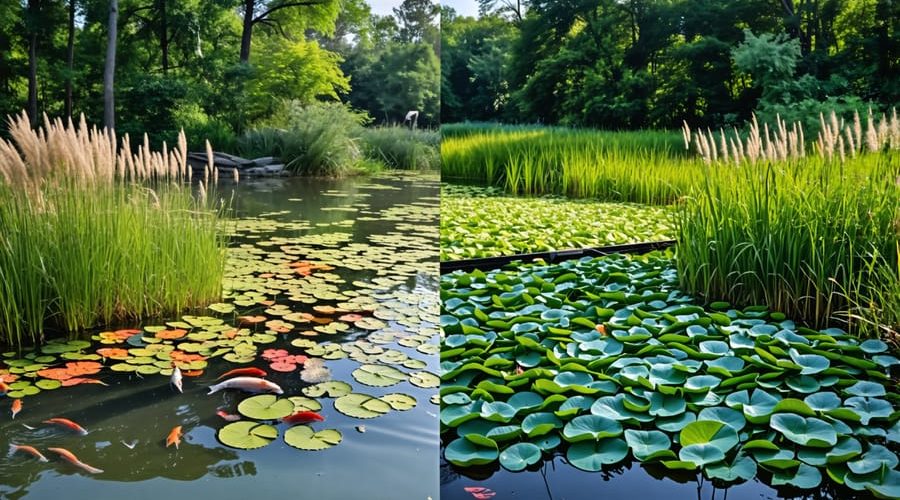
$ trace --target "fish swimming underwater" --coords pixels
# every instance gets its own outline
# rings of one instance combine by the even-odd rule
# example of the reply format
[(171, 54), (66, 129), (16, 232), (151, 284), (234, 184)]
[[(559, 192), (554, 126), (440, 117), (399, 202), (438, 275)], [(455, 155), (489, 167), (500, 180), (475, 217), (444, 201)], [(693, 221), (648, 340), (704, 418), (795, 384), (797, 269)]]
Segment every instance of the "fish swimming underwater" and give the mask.
[(11, 408), (12, 418), (13, 420), (16, 416), (22, 409), (23, 404), (21, 399), (15, 399), (13, 402)]
[(180, 392), (178, 393), (183, 393), (183, 378), (181, 370), (175, 365), (170, 379), (170, 383)]
[(301, 411), (282, 418), (282, 422), (292, 424), (315, 422), (325, 421), (324, 417), (319, 414), (315, 412), (309, 411)]
[(182, 431), (182, 426), (177, 426), (172, 429), (167, 437), (166, 442), (166, 446), (167, 448), (174, 444), (177, 450), (181, 441)]
[(13, 454), (19, 451), (27, 453), (35, 457), (42, 462), (48, 462), (47, 458), (42, 454), (35, 448), (31, 446), (26, 445), (22, 445), (10, 444), (10, 453)]
[(223, 410), (219, 410), (215, 413), (224, 420), (230, 422), (232, 422), (237, 421), (241, 419), (241, 415), (230, 414), (226, 412)]
[(82, 435), (87, 435), (88, 431), (76, 423), (71, 420), (64, 418), (53, 418), (43, 421), (43, 423), (54, 424), (62, 426), (74, 431)]
[(274, 383), (264, 379), (252, 377), (235, 377), (209, 387), (209, 395), (224, 389), (237, 389), (252, 393), (269, 392), (277, 394), (283, 394), (281, 387)]
[(236, 376), (266, 377), (267, 373), (263, 370), (258, 368), (252, 367), (246, 368), (239, 368), (231, 370), (219, 376), (216, 380), (220, 380), (224, 378)]
[(53, 451), (58, 454), (64, 459), (76, 466), (90, 473), (95, 474), (105, 472), (101, 469), (93, 467), (79, 460), (73, 453), (66, 449), (62, 448), (48, 448), (48, 450)]

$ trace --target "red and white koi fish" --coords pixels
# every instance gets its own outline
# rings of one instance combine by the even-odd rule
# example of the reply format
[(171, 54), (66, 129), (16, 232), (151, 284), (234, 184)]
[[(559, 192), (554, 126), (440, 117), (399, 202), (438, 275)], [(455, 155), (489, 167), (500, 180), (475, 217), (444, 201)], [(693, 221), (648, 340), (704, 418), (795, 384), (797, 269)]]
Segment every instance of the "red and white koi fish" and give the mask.
[(277, 394), (283, 394), (281, 387), (274, 383), (261, 378), (249, 377), (235, 377), (209, 387), (209, 395), (224, 389), (238, 389), (244, 391), (253, 393), (270, 392)]
[(48, 420), (43, 421), (43, 423), (54, 424), (59, 425), (65, 427), (82, 435), (87, 435), (88, 431), (76, 423), (71, 420), (64, 418), (58, 418), (52, 418)]
[(4, 394), (10, 392), (11, 389), (9, 385), (5, 383), (1, 378), (0, 380), (0, 393)]
[(74, 465), (90, 473), (95, 474), (105, 472), (101, 469), (93, 467), (79, 460), (73, 453), (66, 449), (62, 448), (49, 448), (47, 449), (60, 455), (64, 459)]
[(10, 453), (13, 454), (20, 451), (27, 453), (33, 456), (42, 462), (48, 462), (47, 458), (42, 454), (35, 448), (31, 446), (26, 445), (22, 445), (10, 444)]
[(264, 370), (254, 367), (250, 367), (246, 368), (239, 368), (231, 370), (219, 376), (216, 380), (220, 380), (224, 378), (238, 376), (264, 377), (268, 374)]
[(181, 393), (183, 393), (183, 378), (181, 370), (175, 364), (170, 380), (171, 384)]
[(12, 404), (11, 409), (12, 418), (13, 420), (16, 416), (22, 409), (23, 404), (21, 399), (15, 399)]
[(324, 417), (319, 414), (315, 412), (309, 411), (301, 411), (282, 418), (282, 422), (290, 424), (294, 424), (325, 421)]
[(167, 437), (166, 442), (166, 446), (167, 448), (174, 444), (177, 450), (181, 441), (182, 431), (182, 426), (177, 426), (172, 429)]
[(241, 415), (229, 414), (223, 410), (219, 410), (215, 413), (224, 420), (230, 422), (237, 421), (241, 419)]

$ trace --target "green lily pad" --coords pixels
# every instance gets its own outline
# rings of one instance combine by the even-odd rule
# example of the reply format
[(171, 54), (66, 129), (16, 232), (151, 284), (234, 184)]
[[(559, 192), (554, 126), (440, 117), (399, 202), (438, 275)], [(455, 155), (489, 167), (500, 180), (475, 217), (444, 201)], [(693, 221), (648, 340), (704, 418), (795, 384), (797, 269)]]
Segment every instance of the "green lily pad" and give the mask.
[(250, 421), (241, 421), (228, 424), (221, 428), (217, 434), (219, 441), (228, 446), (235, 448), (246, 450), (260, 448), (267, 445), (277, 438), (278, 434), (278, 430), (273, 426)]
[(295, 404), (287, 398), (280, 398), (271, 394), (262, 394), (247, 398), (240, 402), (237, 408), (238, 412), (247, 417), (260, 420), (273, 420), (285, 417), (294, 413)]
[(327, 449), (337, 445), (342, 441), (342, 435), (340, 431), (333, 429), (327, 429), (316, 432), (312, 427), (305, 425), (298, 425), (292, 427), (285, 431), (284, 438), (285, 443), (291, 446), (302, 450), (317, 451)]
[(499, 451), (495, 442), (493, 446), (488, 445), (490, 444), (475, 443), (465, 438), (458, 438), (447, 445), (444, 451), (444, 456), (447, 461), (456, 465), (465, 467), (470, 466), (487, 464), (493, 462), (499, 458)]
[(542, 452), (540, 447), (534, 444), (526, 442), (521, 442), (513, 445), (505, 449), (500, 453), (499, 458), (500, 464), (505, 468), (512, 471), (520, 471), (531, 465), (540, 461)]
[(415, 407), (417, 403), (416, 399), (412, 396), (406, 394), (396, 393), (383, 395), (380, 399), (388, 403), (392, 409), (399, 411), (404, 411), (409, 410)]
[(621, 438), (609, 438), (596, 441), (581, 441), (570, 446), (567, 451), (566, 456), (569, 463), (578, 468), (586, 471), (595, 472), (601, 470), (603, 465), (613, 464), (622, 461), (628, 454), (628, 445)]
[(770, 423), (771, 428), (781, 433), (788, 439), (794, 442), (805, 446), (818, 447), (828, 447), (837, 444), (837, 435), (832, 425), (822, 420), (815, 418), (806, 418), (793, 414), (777, 414), (772, 416)]
[(345, 382), (337, 381), (328, 381), (306, 387), (302, 389), (303, 394), (309, 397), (326, 397), (337, 398), (351, 393), (352, 389), (351, 385)]
[(391, 411), (391, 405), (387, 402), (383, 400), (369, 395), (357, 393), (351, 393), (346, 395), (339, 397), (334, 401), (334, 407), (340, 412), (345, 415), (356, 418), (366, 419), (378, 417)]
[(646, 431), (627, 429), (624, 432), (626, 442), (631, 449), (632, 453), (638, 460), (645, 461), (650, 460), (660, 455), (660, 452), (668, 451), (671, 446), (671, 441), (668, 436), (664, 432), (652, 430)]
[(363, 365), (352, 372), (354, 379), (363, 384), (375, 387), (388, 387), (407, 380), (407, 375), (393, 367), (381, 365)]

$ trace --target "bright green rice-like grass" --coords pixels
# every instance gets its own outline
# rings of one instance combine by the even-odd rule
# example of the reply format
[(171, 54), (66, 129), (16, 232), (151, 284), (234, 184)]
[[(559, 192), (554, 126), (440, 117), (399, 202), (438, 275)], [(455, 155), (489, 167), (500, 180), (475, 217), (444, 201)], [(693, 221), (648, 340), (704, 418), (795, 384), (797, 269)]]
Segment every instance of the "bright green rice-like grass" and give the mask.
[(900, 274), (900, 185), (900, 153), (892, 151), (849, 159), (844, 163), (812, 157), (743, 169), (708, 169), (705, 183), (682, 206), (678, 218), (678, 270), (683, 287), (711, 300), (723, 299), (742, 304), (762, 303), (818, 326), (854, 315), (866, 319), (859, 325), (865, 330), (884, 334), (900, 327), (898, 303), (900, 279), (890, 279)]
[(491, 128), (483, 124), (470, 125), (452, 125), (441, 127), (445, 135), (441, 144), (442, 176), (446, 181), (462, 180), (501, 187), (512, 194), (554, 194), (572, 197), (657, 204), (668, 204), (687, 192), (696, 184), (702, 172), (698, 163), (687, 158), (680, 134), (666, 131), (613, 132), (552, 127), (518, 126), (499, 126)]
[(220, 295), (225, 243), (217, 226), (218, 217), (192, 196), (188, 187), (168, 186), (152, 191), (143, 187), (114, 184), (88, 187), (64, 184), (46, 185), (39, 192), (15, 190), (0, 183), (0, 310), (0, 342), (15, 347), (40, 342), (48, 329), (75, 332), (101, 324), (112, 324), (135, 319), (169, 314), (215, 301)]
[(670, 239), (674, 237), (673, 211), (668, 207), (656, 207), (636, 204), (606, 203), (588, 200), (569, 200), (557, 197), (524, 198), (504, 196), (498, 190), (448, 184), (443, 186), (441, 197), (441, 260), (452, 260), (609, 245)]

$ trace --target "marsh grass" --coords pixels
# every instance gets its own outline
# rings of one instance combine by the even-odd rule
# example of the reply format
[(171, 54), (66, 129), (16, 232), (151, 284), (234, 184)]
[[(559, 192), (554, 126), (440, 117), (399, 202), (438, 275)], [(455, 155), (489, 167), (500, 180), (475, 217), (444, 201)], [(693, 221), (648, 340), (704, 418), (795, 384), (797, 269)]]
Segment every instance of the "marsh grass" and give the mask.
[(697, 163), (688, 159), (677, 133), (662, 131), (617, 132), (530, 126), (490, 126), (483, 124), (442, 126), (441, 159), (442, 179), (459, 180), (501, 187), (511, 193), (529, 195), (552, 194), (581, 198), (596, 198), (609, 201), (625, 201), (658, 204), (670, 204), (696, 184), (702, 171)]
[(361, 142), (364, 153), (367, 158), (384, 163), (388, 168), (404, 170), (434, 170), (440, 168), (440, 133), (427, 130), (413, 130), (400, 126), (384, 126), (364, 129), (361, 134)]
[(898, 276), (900, 229), (900, 191), (896, 180), (900, 171), (900, 153), (888, 151), (835, 161), (816, 156), (791, 159), (739, 169), (707, 168), (702, 187), (681, 203), (677, 219), (678, 267), (681, 284), (688, 290), (710, 300), (728, 300), (737, 304), (763, 304), (818, 327), (840, 322), (868, 335), (897, 330), (897, 298), (900, 294), (900, 279), (890, 280), (889, 276)]
[(151, 152), (147, 143), (132, 154), (126, 137), (119, 149), (114, 134), (87, 127), (83, 120), (79, 126), (46, 120), (42, 128), (34, 131), (24, 116), (10, 122), (12, 142), (0, 141), (0, 281), (0, 341), (16, 348), (43, 341), (46, 331), (60, 329), (73, 334), (95, 326), (171, 314), (216, 300), (220, 295), (226, 244), (219, 227), (221, 213), (210, 206), (215, 192), (200, 181), (196, 196), (185, 182), (191, 173), (185, 162), (185, 138), (173, 151)]

